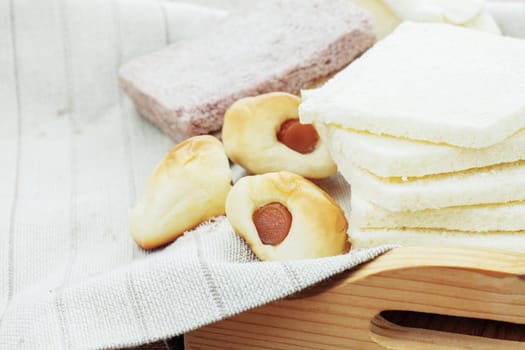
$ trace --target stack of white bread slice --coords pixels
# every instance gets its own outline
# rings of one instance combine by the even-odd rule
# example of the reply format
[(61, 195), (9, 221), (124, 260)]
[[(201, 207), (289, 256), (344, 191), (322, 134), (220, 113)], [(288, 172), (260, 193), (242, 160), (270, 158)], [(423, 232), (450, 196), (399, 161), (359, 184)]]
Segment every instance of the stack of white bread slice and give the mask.
[(303, 100), (299, 110), (301, 123), (313, 123), (329, 147), (339, 170), (352, 186), (352, 205), (350, 234), (354, 247), (367, 247), (387, 243), (397, 243), (405, 245), (451, 245), (492, 247), (525, 252), (525, 41), (443, 24), (420, 24), (404, 22), (392, 34), (369, 50), (360, 58), (318, 89), (303, 91)]

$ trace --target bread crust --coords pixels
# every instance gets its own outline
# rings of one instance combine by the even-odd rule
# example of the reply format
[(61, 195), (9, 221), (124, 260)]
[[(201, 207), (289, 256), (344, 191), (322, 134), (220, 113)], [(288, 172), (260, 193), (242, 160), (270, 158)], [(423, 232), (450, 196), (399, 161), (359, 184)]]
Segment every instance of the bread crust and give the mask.
[[(232, 226), (237, 234), (246, 241), (256, 255), (262, 260), (283, 260), (326, 257), (343, 253), (347, 251), (349, 247), (347, 234), (348, 224), (343, 211), (329, 195), (311, 182), (300, 176), (289, 172), (275, 172), (262, 175), (247, 176), (241, 179), (235, 184), (226, 200), (226, 214)], [(253, 213), (260, 207), (273, 202), (280, 203), (288, 208), (292, 216), (292, 223), (288, 234), (284, 240), (277, 245), (266, 245), (262, 243), (252, 219)]]

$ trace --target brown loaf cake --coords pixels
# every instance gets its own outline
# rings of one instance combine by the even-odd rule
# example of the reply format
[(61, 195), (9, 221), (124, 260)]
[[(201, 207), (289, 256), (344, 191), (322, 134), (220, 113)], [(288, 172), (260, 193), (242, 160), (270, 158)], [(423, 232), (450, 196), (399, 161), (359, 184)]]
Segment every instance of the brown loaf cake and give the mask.
[(125, 92), (132, 98), (140, 112), (176, 141), (198, 134), (219, 133), (222, 126), (224, 112), (236, 99), (273, 91), (296, 93), (320, 79), (341, 69), (376, 42), (372, 21), (368, 13), (350, 4), (345, 0), (272, 0), (259, 2), (248, 8), (240, 9), (226, 17), (212, 30), (192, 40), (182, 41), (157, 52), (134, 59), (120, 68), (120, 82)]

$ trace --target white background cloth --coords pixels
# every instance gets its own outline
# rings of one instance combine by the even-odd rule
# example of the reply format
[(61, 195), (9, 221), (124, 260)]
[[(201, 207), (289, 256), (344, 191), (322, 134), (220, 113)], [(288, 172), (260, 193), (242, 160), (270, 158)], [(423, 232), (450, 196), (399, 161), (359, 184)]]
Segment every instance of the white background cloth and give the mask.
[[(226, 220), (220, 219), (182, 238), (164, 250), (147, 253), (138, 248), (128, 235), (128, 213), (151, 170), (174, 143), (136, 113), (130, 101), (122, 94), (117, 82), (117, 69), (124, 62), (135, 56), (155, 50), (184, 37), (189, 37), (212, 25), (226, 13), (160, 0), (0, 0), (0, 349), (77, 349), (128, 346), (169, 337), (294, 292), (378, 254), (382, 249), (320, 260), (283, 263), (258, 263), (244, 244), (232, 232)], [(348, 203), (349, 189), (339, 177), (320, 183), (344, 205)], [(233, 6), (241, 1), (203, 1), (214, 5)], [(524, 15), (523, 3), (516, 3), (517, 9), (509, 12)], [(509, 32), (521, 30), (519, 22), (506, 28)]]

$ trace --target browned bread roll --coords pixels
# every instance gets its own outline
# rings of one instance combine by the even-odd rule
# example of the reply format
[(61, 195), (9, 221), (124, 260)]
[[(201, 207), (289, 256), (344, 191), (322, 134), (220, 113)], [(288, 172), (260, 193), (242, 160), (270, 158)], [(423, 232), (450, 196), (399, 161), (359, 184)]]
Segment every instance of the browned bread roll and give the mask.
[(298, 175), (287, 172), (276, 172), (262, 175), (248, 176), (241, 179), (233, 186), (226, 200), (226, 214), (236, 233), (246, 241), (256, 255), (262, 260), (281, 260), (324, 257), (336, 255), (348, 251), (349, 247), (347, 232), (348, 225), (342, 209), (338, 206), (330, 196), (311, 182)]
[(226, 112), (222, 132), (222, 136), (226, 153), (231, 160), (239, 164), (254, 174), (279, 171), (289, 171), (310, 178), (320, 178), (327, 177), (335, 173), (337, 169), (326, 145), (322, 142), (313, 126), (300, 124), (298, 118), (298, 107), (301, 99), (294, 95), (282, 92), (274, 92), (253, 97), (243, 98), (234, 103)]
[(157, 166), (150, 176), (142, 195), (131, 212), (130, 221), (130, 230), (133, 238), (143, 249), (151, 249), (161, 246), (174, 240), (185, 232), (212, 217), (224, 214), (226, 197), (231, 187), (231, 170), (221, 142), (213, 136), (204, 135), (190, 138), (175, 146)]

